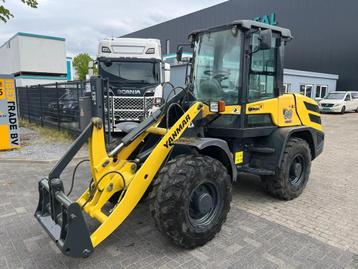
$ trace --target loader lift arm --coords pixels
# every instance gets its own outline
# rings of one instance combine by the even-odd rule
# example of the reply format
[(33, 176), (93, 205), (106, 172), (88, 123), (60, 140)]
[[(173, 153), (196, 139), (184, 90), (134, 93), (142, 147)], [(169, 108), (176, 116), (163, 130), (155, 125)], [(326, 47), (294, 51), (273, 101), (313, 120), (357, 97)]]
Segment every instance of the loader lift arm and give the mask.
[[(126, 136), (118, 147), (108, 154), (105, 147), (104, 130), (101, 119), (95, 118), (74, 143), (72, 147), (51, 172), (48, 179), (42, 179), (39, 183), (40, 201), (35, 216), (64, 254), (74, 257), (85, 257), (91, 254), (94, 248), (112, 233), (128, 216), (135, 207), (164, 163), (171, 151), (175, 141), (180, 138), (191, 123), (203, 109), (204, 103), (196, 102), (188, 109), (170, 129), (160, 128), (159, 124), (163, 118), (163, 113), (158, 112), (143, 122), (135, 129)], [(73, 203), (64, 193), (63, 183), (60, 179), (60, 174), (84, 142), (89, 135), (89, 150), (92, 182), (89, 188)], [(148, 134), (160, 135), (161, 139), (147, 158), (140, 166), (133, 160), (127, 160)], [(84, 219), (83, 211), (100, 222), (100, 226), (91, 234)], [(116, 192), (121, 192), (119, 200), (109, 212), (104, 212), (103, 207)]]

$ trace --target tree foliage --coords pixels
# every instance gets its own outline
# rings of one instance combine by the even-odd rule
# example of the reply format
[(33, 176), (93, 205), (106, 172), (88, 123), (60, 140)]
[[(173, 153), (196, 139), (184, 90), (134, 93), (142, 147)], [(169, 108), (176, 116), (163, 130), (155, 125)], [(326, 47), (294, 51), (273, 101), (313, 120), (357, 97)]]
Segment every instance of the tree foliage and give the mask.
[[(78, 79), (81, 80), (85, 80), (88, 73), (88, 65), (91, 60), (92, 62), (92, 59), (88, 53), (81, 53), (74, 57), (73, 61), (73, 65), (77, 73)], [(96, 70), (94, 70), (94, 73), (96, 73)]]
[[(9, 9), (8, 9), (4, 6), (6, 0), (0, 0), (0, 4), (2, 2), (3, 4), (0, 5), (0, 21), (5, 22), (6, 22), (14, 16)], [(32, 8), (36, 8), (38, 7), (38, 3), (37, 0), (22, 0), (20, 1)]]

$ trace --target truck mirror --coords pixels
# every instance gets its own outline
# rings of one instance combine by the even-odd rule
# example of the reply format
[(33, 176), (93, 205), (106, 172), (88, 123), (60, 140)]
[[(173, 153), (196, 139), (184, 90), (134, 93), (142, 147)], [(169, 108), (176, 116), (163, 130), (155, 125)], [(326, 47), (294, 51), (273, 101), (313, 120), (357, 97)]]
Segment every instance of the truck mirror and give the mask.
[(170, 82), (170, 64), (166, 63), (164, 63), (163, 78), (163, 82)]
[(93, 76), (94, 74), (94, 62), (93, 61), (89, 61), (88, 66), (88, 73), (89, 77)]
[(182, 60), (183, 48), (184, 47), (180, 46), (177, 51), (176, 54), (176, 58), (177, 62), (183, 61)]
[(267, 29), (262, 31), (261, 30), (259, 37), (259, 50), (264, 50), (271, 49), (272, 47), (272, 31), (271, 29)]

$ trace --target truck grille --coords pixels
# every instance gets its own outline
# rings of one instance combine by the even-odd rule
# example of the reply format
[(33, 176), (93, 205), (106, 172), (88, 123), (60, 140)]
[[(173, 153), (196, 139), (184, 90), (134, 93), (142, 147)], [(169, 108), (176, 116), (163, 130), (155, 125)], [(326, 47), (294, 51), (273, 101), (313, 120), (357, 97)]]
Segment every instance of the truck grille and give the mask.
[(333, 107), (333, 104), (321, 104), (322, 107), (328, 107), (326, 108)]
[[(140, 121), (144, 118), (148, 116), (148, 110), (152, 109), (153, 105), (154, 97), (147, 97), (144, 99), (143, 97), (120, 97), (115, 96), (110, 98), (110, 102), (112, 107), (110, 109), (110, 114), (114, 115), (115, 121)], [(107, 109), (107, 102), (105, 99), (105, 106)], [(144, 102), (145, 99), (145, 103)], [(144, 105), (145, 104), (145, 108)]]

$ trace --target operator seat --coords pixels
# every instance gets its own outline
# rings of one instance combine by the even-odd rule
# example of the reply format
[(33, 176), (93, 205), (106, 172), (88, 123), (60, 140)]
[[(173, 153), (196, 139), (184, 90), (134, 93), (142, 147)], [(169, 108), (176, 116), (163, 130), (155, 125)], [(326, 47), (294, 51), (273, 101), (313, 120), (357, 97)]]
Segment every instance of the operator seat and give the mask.
[(200, 86), (199, 90), (200, 96), (204, 99), (209, 99), (211, 100), (221, 98), (223, 97), (223, 91), (219, 81), (216, 79), (211, 78), (209, 79), (203, 80), (200, 82)]

